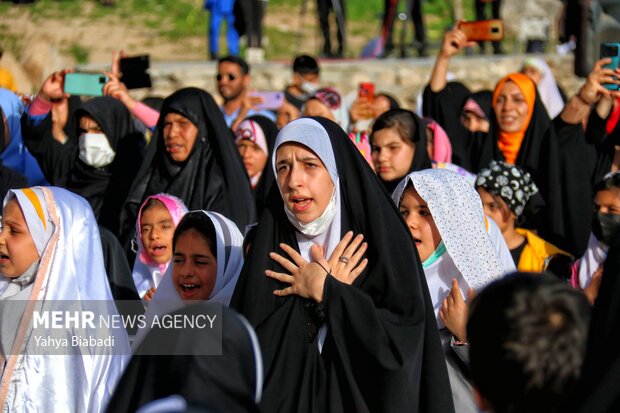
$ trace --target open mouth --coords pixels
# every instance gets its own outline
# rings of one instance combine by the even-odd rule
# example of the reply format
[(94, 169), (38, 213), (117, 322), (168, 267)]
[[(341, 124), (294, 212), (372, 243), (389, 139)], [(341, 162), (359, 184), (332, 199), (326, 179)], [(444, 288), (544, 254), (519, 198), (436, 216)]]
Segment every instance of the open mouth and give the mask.
[(0, 264), (3, 264), (8, 262), (9, 260), (9, 256), (5, 254), (1, 253), (0, 254)]
[(299, 212), (304, 211), (309, 208), (314, 199), (310, 198), (304, 198), (300, 197), (298, 198), (293, 198), (292, 200), (293, 206), (293, 210)]
[(192, 283), (183, 283), (179, 284), (181, 296), (182, 299), (191, 299), (196, 295), (197, 295), (202, 285), (200, 285)]
[(167, 249), (168, 248), (164, 245), (157, 245), (157, 244), (151, 247), (151, 255), (155, 256), (159, 256), (164, 255)]
[(177, 144), (169, 144), (165, 146), (167, 147), (166, 148), (169, 153), (175, 153), (179, 152), (182, 148), (182, 146)]
[(414, 237), (413, 239), (416, 245), (417, 246), (421, 245), (422, 241), (422, 240), (419, 239)]

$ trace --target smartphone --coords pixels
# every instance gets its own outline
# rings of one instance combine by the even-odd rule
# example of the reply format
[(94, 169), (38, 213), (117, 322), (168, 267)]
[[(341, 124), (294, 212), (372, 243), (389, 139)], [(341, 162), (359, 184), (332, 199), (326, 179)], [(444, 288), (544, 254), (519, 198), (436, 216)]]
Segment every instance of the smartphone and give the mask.
[(64, 92), (72, 95), (93, 96), (103, 96), (103, 86), (108, 82), (108, 77), (104, 75), (95, 73), (83, 73), (78, 72), (74, 73), (68, 73), (65, 75), (64, 86)]
[(498, 41), (504, 39), (504, 30), (503, 21), (498, 19), (493, 20), (465, 21), (459, 21), (458, 28), (465, 33), (468, 41)]
[(284, 92), (274, 91), (262, 91), (260, 92), (255, 92), (251, 93), (251, 96), (257, 96), (262, 98), (263, 102), (253, 107), (258, 110), (266, 109), (269, 110), (275, 110), (279, 108), (283, 105), (285, 98)]
[(125, 84), (128, 89), (148, 88), (152, 87), (151, 77), (147, 70), (150, 68), (150, 59), (149, 55), (140, 55), (138, 56), (128, 57), (120, 59), (120, 71), (122, 75), (121, 81)]
[(374, 103), (375, 87), (374, 83), (370, 82), (361, 82), (358, 87), (358, 97), (367, 99), (370, 104)]
[[(602, 67), (614, 70), (620, 66), (620, 43), (603, 43), (600, 47), (600, 58), (611, 58), (612, 62)], [(620, 89), (620, 86), (616, 84), (603, 84), (604, 87), (609, 90), (616, 90)]]

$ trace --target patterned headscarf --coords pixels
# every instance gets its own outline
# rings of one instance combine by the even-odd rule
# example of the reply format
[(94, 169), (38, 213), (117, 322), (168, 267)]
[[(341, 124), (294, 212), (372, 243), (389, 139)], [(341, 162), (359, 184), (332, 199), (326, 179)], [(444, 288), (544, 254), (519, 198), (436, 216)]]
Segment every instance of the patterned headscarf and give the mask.
[(514, 213), (519, 217), (523, 212), (528, 200), (539, 192), (538, 188), (532, 179), (529, 173), (517, 166), (511, 165), (505, 162), (492, 160), (488, 168), (481, 169), (477, 176), (475, 188), (481, 187), (492, 193), (500, 196)]

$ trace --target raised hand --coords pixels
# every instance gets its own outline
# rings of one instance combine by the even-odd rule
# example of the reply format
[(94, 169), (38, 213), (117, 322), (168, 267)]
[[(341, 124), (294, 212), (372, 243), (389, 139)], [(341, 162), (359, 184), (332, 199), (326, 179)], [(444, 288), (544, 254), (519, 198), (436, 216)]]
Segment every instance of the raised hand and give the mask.
[(41, 88), (39, 92), (39, 96), (45, 100), (51, 102), (58, 101), (62, 99), (66, 99), (70, 96), (64, 92), (64, 85), (65, 75), (74, 71), (71, 69), (64, 69), (66, 70), (58, 71), (53, 73), (46, 79)]
[[(460, 341), (464, 342), (467, 340), (466, 329), (468, 314), (468, 305), (463, 298), (457, 281), (456, 279), (452, 279), (452, 287), (450, 293), (443, 301), (442, 306), (439, 312), (440, 317), (450, 332)], [(468, 301), (470, 303), (476, 293), (473, 289), (469, 289), (468, 294)]]

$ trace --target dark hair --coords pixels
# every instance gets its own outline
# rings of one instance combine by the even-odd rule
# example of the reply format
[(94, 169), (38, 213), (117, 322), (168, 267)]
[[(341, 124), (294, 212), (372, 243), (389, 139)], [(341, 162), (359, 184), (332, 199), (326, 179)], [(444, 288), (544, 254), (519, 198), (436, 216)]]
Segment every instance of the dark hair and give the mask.
[(391, 110), (400, 108), (400, 106), (398, 102), (395, 97), (389, 94), (384, 92), (381, 92), (377, 94), (375, 98), (381, 96), (387, 99), (389, 102), (390, 107), (388, 108)]
[(380, 130), (394, 128), (401, 137), (404, 140), (412, 144), (416, 143), (417, 130), (419, 126), (419, 122), (416, 115), (411, 111), (403, 109), (394, 109), (386, 112), (379, 116), (373, 125), (370, 137), (372, 138), (375, 133)]
[(312, 56), (306, 55), (299, 55), (294, 59), (293, 64), (293, 72), (301, 75), (310, 74), (314, 74), (318, 75), (320, 73), (320, 69), (318, 64), (316, 60)]
[(202, 211), (192, 211), (185, 214), (177, 226), (173, 236), (173, 252), (176, 246), (176, 243), (179, 237), (186, 232), (193, 229), (199, 232), (211, 250), (212, 255), (217, 258), (217, 245), (215, 228), (210, 218)]
[(219, 59), (218, 61), (218, 65), (224, 62), (232, 63), (237, 65), (240, 66), (242, 74), (245, 75), (249, 74), (250, 70), (248, 63), (242, 58), (238, 56), (234, 56), (230, 55), (229, 56), (225, 56)]
[(541, 273), (514, 273), (492, 283), (483, 290), (471, 303), (467, 334), (470, 346), (470, 366), (473, 380), (480, 393), (490, 404), (495, 413), (512, 412), (545, 413), (558, 411), (559, 405), (572, 391), (580, 372), (586, 343), (589, 314), (589, 305), (583, 294), (549, 274)]
[(159, 200), (160, 199), (153, 198), (149, 198), (147, 202), (142, 206), (141, 211), (143, 215), (148, 209), (149, 209), (156, 206), (160, 206), (167, 209), (164, 203)]
[(620, 188), (620, 173), (613, 173), (608, 176), (597, 183), (594, 187), (593, 193), (595, 194), (600, 191), (605, 190), (616, 188)]

